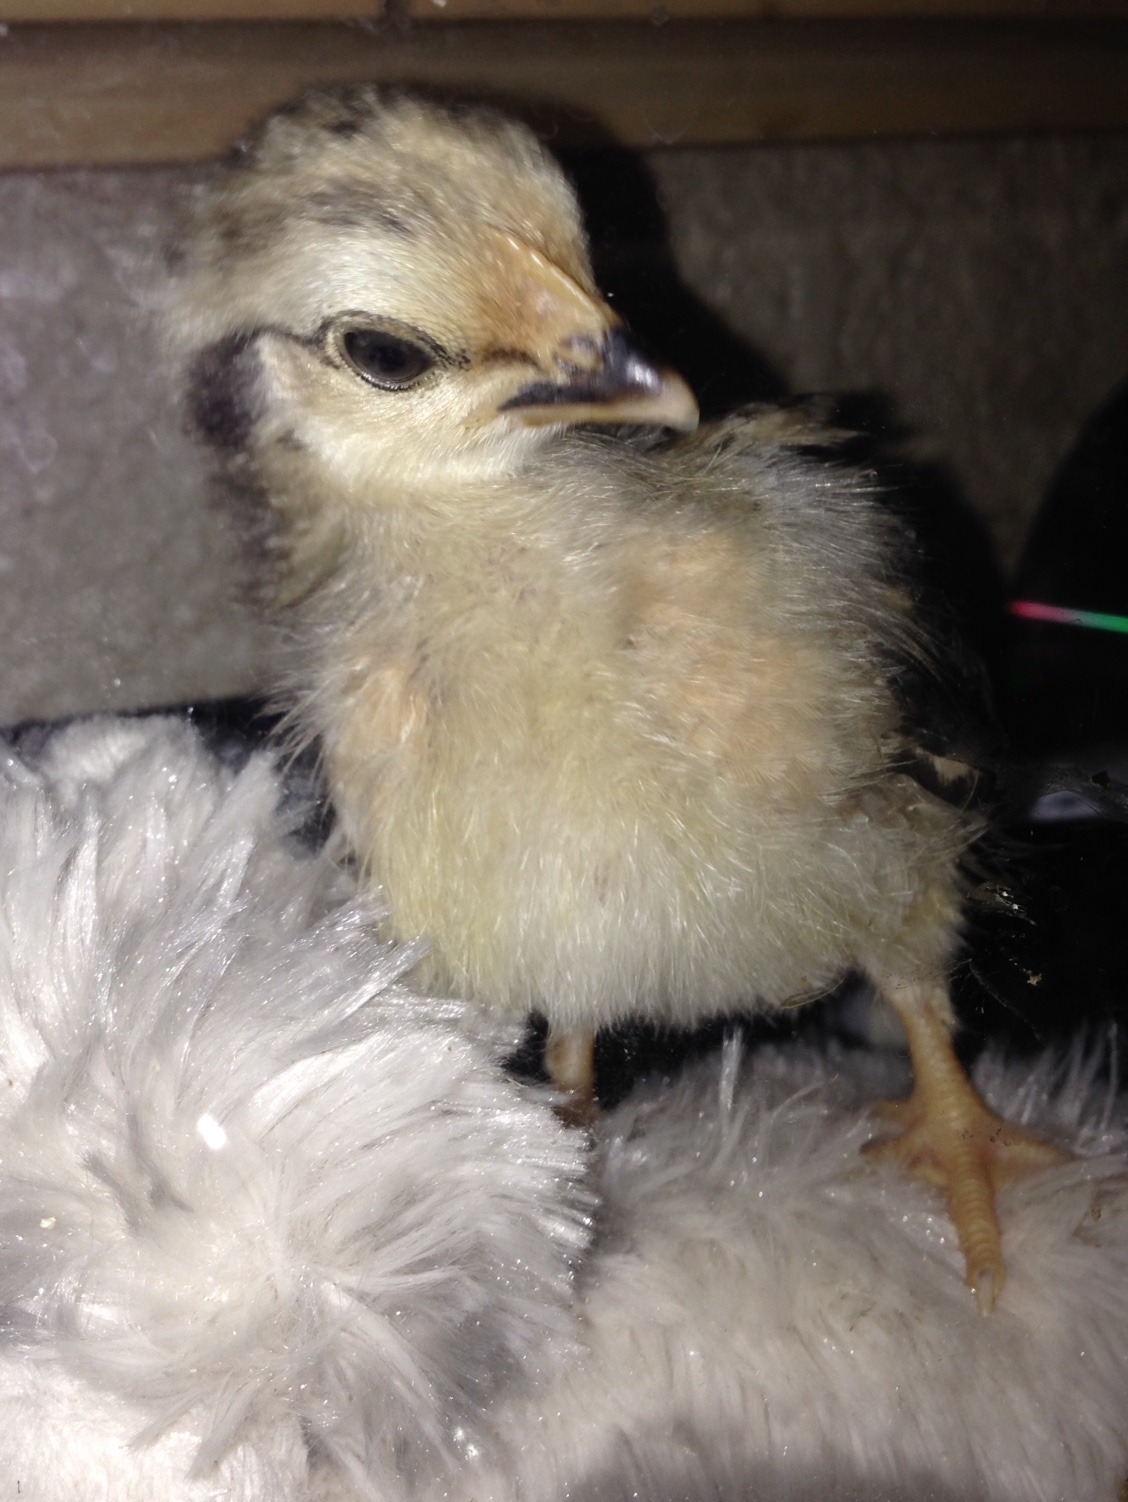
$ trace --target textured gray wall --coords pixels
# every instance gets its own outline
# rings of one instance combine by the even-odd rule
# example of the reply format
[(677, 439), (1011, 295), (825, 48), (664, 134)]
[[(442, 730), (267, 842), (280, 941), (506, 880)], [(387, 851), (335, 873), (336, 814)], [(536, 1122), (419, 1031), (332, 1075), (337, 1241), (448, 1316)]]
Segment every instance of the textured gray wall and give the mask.
[[(666, 151), (650, 160), (681, 274), (699, 297), (759, 353), (791, 390), (880, 391), (912, 433), (911, 451), (949, 466), (959, 491), (988, 525), (1003, 564), (1011, 564), (1051, 474), (1081, 424), (1128, 369), (1128, 138), (1076, 139)], [(232, 544), (206, 503), (202, 462), (173, 413), (145, 308), (152, 264), (195, 174), (189, 169), (9, 174), (0, 185), (0, 723), (105, 708), (141, 707), (250, 690), (262, 685), (265, 634), (242, 606)]]
[(132, 708), (237, 691), (255, 681), (261, 635), (236, 604), (231, 550), (204, 503), (200, 458), (172, 412), (144, 303), (158, 252), (188, 173), (136, 171), (15, 174), (0, 179), (0, 576), (0, 722), (103, 708)]

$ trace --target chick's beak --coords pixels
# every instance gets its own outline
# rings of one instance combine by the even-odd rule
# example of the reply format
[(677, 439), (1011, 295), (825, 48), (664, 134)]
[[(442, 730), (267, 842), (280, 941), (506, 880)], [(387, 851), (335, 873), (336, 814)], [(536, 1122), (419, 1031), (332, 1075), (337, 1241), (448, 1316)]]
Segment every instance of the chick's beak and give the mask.
[(660, 425), (691, 432), (698, 423), (698, 408), (690, 390), (679, 374), (650, 360), (632, 342), (617, 316), (592, 288), (586, 269), (577, 265), (568, 270), (514, 234), (497, 231), (488, 240), (496, 300), (490, 325), (508, 358), (515, 356), (530, 369), (527, 381), (492, 410), (526, 426), (587, 423)]
[(561, 376), (554, 380), (533, 380), (500, 406), (499, 411), (512, 413), (516, 419), (528, 425), (593, 423), (658, 425), (691, 432), (698, 424), (698, 408), (690, 388), (676, 372), (653, 362), (641, 352), (621, 327), (613, 327), (599, 344), (585, 349), (577, 337), (570, 353), (588, 355), (582, 365), (568, 360), (564, 351), (557, 363)]

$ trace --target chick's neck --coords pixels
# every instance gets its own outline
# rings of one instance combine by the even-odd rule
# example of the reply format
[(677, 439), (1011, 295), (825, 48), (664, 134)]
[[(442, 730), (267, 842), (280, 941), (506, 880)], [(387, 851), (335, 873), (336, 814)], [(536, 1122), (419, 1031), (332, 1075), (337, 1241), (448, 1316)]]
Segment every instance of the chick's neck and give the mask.
[[(569, 574), (604, 545), (605, 512), (580, 485), (569, 485), (568, 474), (575, 462), (577, 442), (567, 434), (514, 473), (499, 478), (439, 484), (406, 482), (401, 478), (360, 484), (322, 473), (299, 473), (294, 465), (269, 488), (289, 570), (336, 588), (350, 576), (383, 593), (410, 580), (428, 579), (465, 585), (475, 578), (484, 581), (517, 558), (537, 559), (535, 572)], [(330, 550), (335, 560), (331, 570), (323, 565)], [(316, 555), (316, 569), (309, 569), (311, 549)]]

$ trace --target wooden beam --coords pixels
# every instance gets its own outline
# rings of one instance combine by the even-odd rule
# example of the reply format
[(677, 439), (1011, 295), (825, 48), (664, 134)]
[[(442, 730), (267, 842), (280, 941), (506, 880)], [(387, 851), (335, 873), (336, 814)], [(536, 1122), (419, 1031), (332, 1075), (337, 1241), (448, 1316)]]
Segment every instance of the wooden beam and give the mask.
[(0, 23), (63, 23), (241, 21), (264, 22), (289, 21), (329, 21), (347, 19), (384, 19), (386, 0), (0, 0)]
[(1075, 22), (915, 22), (743, 21), (644, 23), (470, 23), (418, 26), (352, 23), (12, 26), (0, 46), (0, 166), (24, 167), (87, 163), (178, 161), (220, 153), (264, 112), (310, 85), (365, 80), (406, 82), (501, 99), (549, 126), (560, 145), (612, 142), (633, 146), (1128, 128), (1128, 22), (1092, 20)]
[(1084, 16), (1128, 16), (1128, 0), (406, 0), (406, 13), (411, 19), (439, 21), (502, 19), (512, 20), (635, 19), (664, 25), (668, 20), (721, 18), (732, 19), (844, 19), (928, 17), (933, 18), (988, 18), (1013, 17), (1073, 19)]
[(534, 21), (587, 20), (595, 21), (638, 20), (660, 25), (672, 20), (747, 19), (999, 18), (1072, 19), (1088, 16), (1128, 18), (1128, 0), (0, 0), (0, 23), (32, 23), (124, 21), (254, 21), (354, 19), (359, 18), (446, 22), (485, 20)]

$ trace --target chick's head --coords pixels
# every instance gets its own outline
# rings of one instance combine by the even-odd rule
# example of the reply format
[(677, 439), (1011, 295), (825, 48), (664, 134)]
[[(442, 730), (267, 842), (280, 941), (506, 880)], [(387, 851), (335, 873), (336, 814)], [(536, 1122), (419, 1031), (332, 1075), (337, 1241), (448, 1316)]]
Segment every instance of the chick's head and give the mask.
[(556, 428), (576, 422), (641, 422), (691, 428), (697, 420), (694, 400), (681, 379), (640, 355), (595, 287), (576, 198), (558, 166), (525, 127), (484, 110), (446, 108), (371, 87), (314, 94), (270, 118), (206, 197), (198, 230), (186, 253), (175, 333), (188, 358), (191, 406), (203, 435), (223, 451), (253, 450), (261, 465), (272, 449), (310, 455), (356, 493), (509, 473)]

